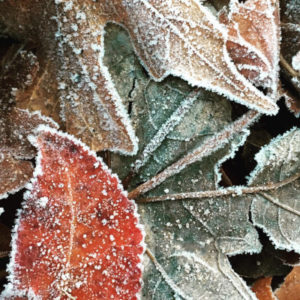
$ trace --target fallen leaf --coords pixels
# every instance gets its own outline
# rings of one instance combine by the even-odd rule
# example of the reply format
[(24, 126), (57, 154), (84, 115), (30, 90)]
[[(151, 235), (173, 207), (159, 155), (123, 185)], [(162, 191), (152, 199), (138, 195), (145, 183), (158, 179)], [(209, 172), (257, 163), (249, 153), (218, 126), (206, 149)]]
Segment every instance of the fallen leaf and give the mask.
[[(144, 261), (144, 278), (143, 299), (200, 299), (255, 299), (254, 295), (241, 278), (233, 270), (228, 260), (228, 256), (245, 253), (259, 253), (261, 249), (257, 231), (249, 219), (249, 213), (254, 196), (239, 195), (243, 187), (234, 188), (234, 197), (222, 196), (223, 189), (218, 186), (220, 175), (218, 171), (220, 165), (231, 156), (239, 146), (243, 144), (248, 133), (236, 127), (240, 119), (232, 123), (229, 102), (220, 97), (216, 102), (213, 94), (201, 89), (192, 89), (182, 81), (171, 77), (159, 83), (149, 79), (142, 71), (129, 45), (129, 41), (124, 32), (114, 25), (106, 29), (112, 37), (107, 37), (106, 46), (110, 54), (104, 57), (113, 79), (122, 74), (132, 74), (124, 80), (117, 81), (116, 88), (125, 93), (132, 91), (125, 101), (132, 101), (131, 117), (139, 139), (139, 153), (131, 158), (115, 154), (111, 155), (111, 167), (128, 186), (129, 196), (135, 198), (138, 203), (142, 221), (145, 227), (148, 251)], [(220, 196), (207, 195), (206, 198), (189, 198), (189, 193), (203, 193), (210, 189), (220, 192)], [(254, 120), (256, 116), (248, 113), (242, 117), (245, 127), (249, 126), (247, 118)], [(176, 201), (174, 195), (187, 195), (184, 199)], [(160, 199), (154, 203), (141, 203), (147, 199)], [(289, 247), (296, 247), (299, 243), (290, 241)], [(299, 179), (290, 185), (298, 184)], [(286, 176), (293, 176), (293, 171)], [(275, 177), (274, 182), (281, 180)], [(265, 180), (259, 184), (266, 184)]]
[[(299, 192), (300, 178), (282, 187), (272, 191), (259, 193), (254, 196), (250, 196), (252, 199), (251, 212), (253, 224), (263, 229), (277, 248), (300, 253), (300, 215), (299, 210), (300, 198)], [(249, 182), (250, 185), (263, 185), (269, 182), (278, 182), (288, 178), (299, 172), (300, 152), (300, 128), (293, 128), (293, 129), (274, 139), (266, 146), (261, 149), (256, 155), (257, 166), (250, 175)]]
[(279, 4), (277, 0), (249, 0), (240, 3), (238, 0), (231, 0), (229, 5), (230, 11), (227, 17), (225, 9), (220, 15), (220, 19), (226, 26), (228, 30), (228, 40), (226, 45), (230, 55), (240, 72), (247, 78), (257, 86), (261, 86), (269, 90), (269, 95), (275, 100), (277, 99), (278, 81), (279, 48), (280, 36), (279, 11)]
[(161, 80), (170, 74), (181, 77), (189, 83), (227, 96), (228, 98), (268, 114), (276, 113), (276, 105), (270, 98), (266, 97), (251, 85), (239, 73), (230, 59), (225, 47), (227, 33), (212, 13), (200, 3), (194, 0), (184, 1), (128, 1), (121, 6), (116, 4), (120, 16), (124, 10), (127, 14), (122, 21), (129, 30), (137, 52), (143, 61), (153, 78)]
[(275, 294), (278, 300), (291, 300), (291, 299), (295, 300), (299, 300), (300, 298), (300, 266), (295, 266), (292, 271), (288, 274), (283, 283), (275, 292)]
[(6, 31), (12, 36), (35, 45), (38, 49), (37, 53), (40, 69), (36, 79), (27, 90), (17, 95), (17, 107), (26, 108), (30, 110), (40, 110), (46, 115), (51, 117), (70, 133), (80, 138), (94, 150), (106, 150), (119, 151), (131, 154), (136, 152), (136, 138), (124, 107), (119, 96), (116, 92), (106, 68), (102, 63), (103, 50), (103, 17), (100, 10), (95, 13), (97, 3), (90, 4), (86, 1), (74, 1), (70, 2), (62, 1), (32, 1), (20, 2), (12, 0), (1, 2), (1, 22), (7, 27)]
[[(256, 231), (248, 220), (249, 201), (240, 200), (231, 204), (225, 199), (207, 199), (202, 203), (173, 201), (138, 205), (141, 219), (145, 227), (147, 247), (156, 259), (156, 265), (146, 256), (144, 260), (144, 285), (142, 295), (143, 299), (198, 299), (202, 296), (207, 299), (254, 299), (253, 294), (243, 281), (231, 268), (226, 254), (235, 252), (260, 252), (260, 245)], [(131, 158), (115, 154), (111, 155), (111, 167), (124, 180), (128, 179), (128, 191), (133, 190), (143, 182), (147, 181), (179, 159), (189, 154), (197, 147), (202, 147), (204, 143), (229, 126), (232, 121), (230, 103), (222, 97), (215, 99), (216, 95), (202, 89), (194, 90), (183, 81), (172, 77), (158, 83), (152, 80), (144, 73), (135, 56), (125, 32), (114, 25), (106, 29), (112, 37), (107, 37), (106, 46), (110, 54), (104, 57), (114, 80), (120, 74), (132, 74), (115, 86), (119, 91), (131, 89), (133, 80), (135, 84), (131, 94), (132, 98), (127, 97), (127, 101), (132, 101), (132, 110), (131, 117), (139, 139), (139, 153)], [(234, 135), (234, 141), (229, 145), (225, 143), (217, 153), (208, 156), (201, 161), (188, 166), (178, 174), (163, 181), (160, 186), (154, 187), (153, 193), (166, 195), (177, 190), (195, 190), (213, 188), (218, 177), (214, 172), (215, 165), (243, 143), (247, 132)], [(119, 62), (116, 66), (115, 61)]]
[[(137, 149), (135, 137), (123, 105), (115, 89), (107, 69), (102, 60), (104, 52), (103, 45), (104, 28), (108, 20), (123, 24), (130, 32), (136, 51), (153, 78), (160, 80), (171, 74), (184, 78), (191, 84), (200, 86), (225, 95), (231, 99), (268, 114), (275, 114), (278, 109), (275, 103), (249, 83), (236, 69), (225, 50), (226, 32), (209, 10), (194, 0), (186, 2), (170, 1), (166, 2), (154, 1), (103, 1), (87, 5), (86, 1), (53, 1), (44, 6), (42, 1), (21, 3), (11, 0), (1, 3), (2, 21), (7, 27), (6, 31), (22, 40), (34, 41), (40, 47), (39, 60), (46, 61), (47, 71), (41, 69), (38, 85), (32, 88), (34, 95), (23, 102), (26, 107), (47, 112), (44, 105), (37, 103), (35, 95), (44, 95), (43, 84), (45, 79), (51, 83), (45, 96), (53, 94), (59, 96), (61, 109), (61, 124), (70, 133), (79, 137), (95, 150), (107, 149), (135, 153)], [(42, 77), (45, 71), (49, 80)]]
[(38, 129), (39, 134), (37, 138), (31, 137), (31, 141), (39, 149), (37, 164), (33, 179), (27, 187), (23, 208), (19, 214), (12, 246), (13, 250), (9, 268), (9, 281), (2, 295), (2, 299), (10, 299), (14, 297), (36, 297), (40, 299), (53, 299), (59, 297), (63, 299), (85, 299), (88, 294), (89, 299), (137, 299), (137, 295), (141, 287), (141, 255), (143, 251), (143, 234), (139, 224), (134, 203), (127, 198), (116, 176), (112, 175), (101, 159), (97, 158), (85, 145), (68, 135), (45, 126)]
[(53, 127), (58, 127), (55, 123), (48, 118), (42, 117), (38, 112), (32, 113), (16, 108), (12, 96), (20, 89), (25, 89), (35, 75), (38, 69), (38, 65), (35, 56), (30, 52), (22, 50), (22, 45), (18, 44), (12, 46), (6, 51), (1, 60), (0, 87), (0, 99), (1, 104), (0, 119), (0, 138), (1, 142), (0, 149), (0, 199), (6, 197), (8, 193), (12, 193), (24, 187), (25, 183), (28, 182), (32, 175), (33, 169), (31, 162), (26, 160), (32, 159), (37, 153), (27, 139), (28, 134), (32, 133), (35, 128), (41, 124), (47, 124)]
[(256, 281), (255, 282), (252, 286), (252, 290), (256, 295), (256, 297), (260, 300), (275, 300), (271, 286), (272, 277), (265, 277), (267, 278), (262, 278)]

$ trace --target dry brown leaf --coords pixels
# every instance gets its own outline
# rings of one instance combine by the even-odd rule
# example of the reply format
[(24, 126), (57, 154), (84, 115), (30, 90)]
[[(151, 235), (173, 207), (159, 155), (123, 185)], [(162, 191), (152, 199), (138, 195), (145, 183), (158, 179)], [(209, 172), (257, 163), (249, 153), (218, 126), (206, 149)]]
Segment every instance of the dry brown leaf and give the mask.
[[(13, 36), (35, 43), (40, 50), (38, 54), (39, 60), (49, 62), (48, 71), (49, 75), (47, 80), (51, 83), (45, 97), (49, 101), (48, 95), (59, 95), (61, 108), (60, 115), (68, 132), (75, 135), (96, 150), (110, 149), (131, 153), (136, 151), (136, 141), (124, 108), (111, 80), (108, 72), (102, 61), (104, 27), (109, 20), (122, 24), (129, 30), (137, 51), (147, 69), (156, 80), (160, 80), (170, 74), (182, 77), (191, 84), (201, 86), (225, 95), (231, 99), (269, 114), (277, 113), (277, 106), (271, 99), (265, 96), (240, 75), (231, 61), (225, 49), (226, 32), (209, 10), (194, 0), (184, 1), (124, 1), (116, 0), (90, 3), (86, 1), (50, 1), (45, 6), (44, 1), (9, 1), (1, 2), (2, 23), (6, 24), (7, 31)], [(41, 110), (48, 115), (52, 115), (43, 103), (39, 105), (35, 95), (45, 95), (39, 80), (40, 84), (31, 89), (34, 93), (29, 100), (22, 100), (25, 107)]]
[(13, 192), (17, 191), (21, 188), (23, 188), (25, 184), (29, 181), (31, 177), (33, 172), (33, 168), (31, 162), (27, 161), (21, 161), (13, 158), (13, 156), (8, 152), (2, 152), (0, 158), (0, 183), (1, 181), (0, 190), (0, 199), (6, 197), (8, 192)]
[[(7, 27), (7, 31), (11, 35), (28, 42), (34, 43), (39, 50), (37, 54), (41, 65), (41, 69), (35, 81), (24, 93), (17, 94), (17, 101), (18, 107), (42, 111), (42, 113), (60, 122), (61, 127), (80, 138), (95, 150), (102, 150), (106, 149), (115, 150), (127, 153), (135, 153), (137, 149), (137, 142), (125, 110), (108, 74), (106, 67), (102, 64), (103, 48), (103, 19), (100, 10), (97, 14), (95, 10), (97, 3), (92, 4), (86, 1), (75, 1), (71, 2), (65, 1), (11, 1), (1, 2), (0, 10), (4, 12), (1, 16), (3, 22)], [(57, 104), (60, 99), (60, 108)]]
[(32, 53), (22, 50), (22, 45), (15, 45), (10, 47), (2, 57), (1, 61), (0, 90), (1, 107), (0, 116), (0, 183), (0, 199), (7, 196), (7, 193), (14, 192), (22, 188), (31, 177), (33, 170), (31, 162), (23, 159), (32, 159), (35, 155), (35, 150), (27, 139), (28, 134), (32, 133), (37, 126), (41, 124), (47, 124), (56, 128), (56, 124), (49, 119), (43, 117), (38, 113), (30, 113), (27, 111), (16, 108), (13, 99), (15, 94), (20, 90), (24, 89), (31, 84), (32, 80), (36, 75), (38, 71), (38, 65), (35, 57)]
[(289, 273), (285, 279), (284, 283), (275, 291), (275, 294), (278, 299), (279, 300), (299, 300), (300, 298), (300, 266), (298, 266), (293, 268), (293, 270)]
[(263, 278), (256, 280), (252, 287), (252, 291), (256, 294), (256, 297), (260, 300), (275, 300), (271, 286), (272, 277), (265, 277), (267, 278)]
[(227, 48), (233, 60), (242, 74), (255, 84), (268, 89), (271, 97), (276, 98), (277, 94), (278, 82), (279, 43), (280, 39), (279, 12), (278, 0), (248, 0), (241, 4), (236, 0), (230, 1), (230, 12), (228, 17), (223, 9), (220, 15), (220, 19), (222, 23), (226, 24), (228, 31), (228, 37)]
[(146, 1), (123, 1), (121, 5), (116, 5), (117, 11), (122, 17), (122, 23), (128, 28), (134, 42), (136, 50), (154, 79), (161, 80), (170, 74), (181, 77), (191, 84), (209, 89), (250, 107), (269, 114), (275, 113), (277, 109), (275, 104), (270, 98), (266, 97), (249, 83), (237, 70), (231, 61), (226, 50), (225, 42), (227, 38), (227, 33), (211, 12), (197, 1), (193, 0), (185, 1), (162, 1), (156, 0)]

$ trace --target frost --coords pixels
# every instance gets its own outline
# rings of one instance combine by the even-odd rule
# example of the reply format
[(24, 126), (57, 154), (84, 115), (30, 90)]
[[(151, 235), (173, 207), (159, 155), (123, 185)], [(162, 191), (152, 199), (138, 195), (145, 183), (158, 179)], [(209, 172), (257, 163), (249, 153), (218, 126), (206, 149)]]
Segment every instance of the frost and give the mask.
[[(251, 208), (252, 216), (254, 224), (262, 228), (267, 233), (274, 244), (277, 248), (289, 250), (293, 250), (300, 253), (300, 217), (296, 213), (300, 211), (299, 184), (299, 179), (294, 182), (287, 185), (277, 190), (257, 195), (253, 197)], [(249, 184), (264, 184), (268, 182), (276, 182), (281, 181), (299, 172), (300, 152), (300, 129), (294, 128), (283, 135), (276, 138), (268, 145), (261, 149), (259, 153), (256, 155), (257, 165), (256, 169), (253, 171), (249, 180)], [(292, 210), (288, 211), (275, 204), (278, 203), (287, 206)]]
[(122, 22), (128, 28), (134, 42), (136, 50), (144, 64), (154, 79), (161, 80), (171, 74), (181, 77), (193, 85), (199, 86), (226, 96), (230, 99), (268, 114), (274, 114), (277, 110), (276, 106), (270, 98), (266, 97), (249, 83), (238, 71), (230, 59), (225, 46), (227, 38), (227, 33), (210, 11), (197, 1), (166, 1), (162, 3), (155, 1), (128, 1), (122, 3), (129, 17)]
[(4, 210), (1, 206), (0, 209), (0, 215), (4, 213)]
[[(139, 211), (147, 233), (146, 240), (148, 247), (156, 258), (157, 266), (145, 258), (144, 263), (144, 286), (142, 294), (143, 299), (171, 299), (175, 298), (208, 299), (255, 299), (242, 280), (232, 270), (225, 255), (247, 252), (251, 253), (261, 251), (257, 233), (248, 219), (250, 201), (237, 198), (231, 204), (225, 199), (204, 199), (200, 201), (176, 201), (139, 205)], [(132, 58), (133, 54), (126, 34), (116, 26), (107, 27), (107, 38), (106, 49), (111, 50), (104, 59), (114, 80), (121, 74), (133, 74), (131, 78), (126, 77), (118, 81), (116, 88), (125, 95), (129, 93), (134, 76), (135, 86), (132, 96), (132, 121), (137, 130), (140, 151), (133, 159), (112, 154), (112, 168), (122, 179), (126, 179), (131, 170), (138, 171), (129, 184), (129, 190), (160, 172), (176, 161), (204, 144), (206, 140), (216, 135), (225, 128), (230, 127), (231, 120), (230, 105), (227, 101), (213, 94), (200, 89), (195, 93), (182, 81), (170, 77), (159, 84), (145, 76), (136, 60)], [(178, 192), (214, 189), (220, 177), (214, 171), (214, 167), (223, 159), (234, 152), (244, 142), (248, 132), (236, 136), (231, 146), (228, 141), (214, 154), (186, 167), (177, 174), (167, 179), (145, 196), (170, 194)], [(176, 120), (175, 126), (167, 127), (163, 124), (171, 124), (174, 115), (190, 100), (182, 115)], [(151, 149), (146, 160), (142, 159), (146, 149)], [(119, 61), (118, 69), (114, 67), (114, 61)], [(161, 134), (163, 126), (168, 129)], [(152, 140), (159, 135), (155, 142)], [(192, 254), (187, 257), (186, 253)]]
[[(21, 294), (30, 298), (34, 289), (34, 299), (44, 297), (53, 299), (60, 296), (62, 290), (67, 291), (69, 295), (75, 298), (83, 293), (89, 293), (95, 299), (112, 295), (116, 297), (121, 293), (124, 300), (135, 297), (141, 288), (141, 278), (140, 265), (144, 247), (143, 238), (143, 231), (139, 223), (135, 204), (127, 198), (116, 176), (111, 174), (107, 166), (85, 145), (71, 136), (46, 126), (40, 126), (36, 131), (37, 137), (31, 136), (30, 140), (39, 150), (37, 164), (31, 184), (27, 185), (28, 190), (24, 198), (23, 208), (19, 213), (13, 239), (13, 250), (9, 268), (9, 283), (3, 293), (2, 297), (13, 297)], [(127, 277), (131, 277), (132, 287), (122, 283)], [(104, 186), (110, 189), (106, 196), (100, 196)], [(109, 220), (105, 220), (106, 215), (114, 216)], [(92, 180), (90, 175), (96, 175)], [(107, 225), (103, 227), (104, 219)], [(31, 234), (32, 239), (26, 238)], [(85, 233), (78, 235), (80, 231)], [(47, 282), (44, 286), (41, 282)], [(98, 163), (97, 168), (93, 167)]]
[(47, 204), (49, 199), (47, 198), (49, 197), (43, 197), (39, 199), (38, 198), (37, 203), (40, 207), (45, 208)]

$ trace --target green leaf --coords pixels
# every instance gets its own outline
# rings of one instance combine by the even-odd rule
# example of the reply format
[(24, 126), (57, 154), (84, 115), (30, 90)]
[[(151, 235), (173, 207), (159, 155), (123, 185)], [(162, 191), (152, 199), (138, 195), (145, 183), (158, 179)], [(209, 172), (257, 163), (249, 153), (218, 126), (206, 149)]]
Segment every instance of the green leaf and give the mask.
[[(139, 205), (139, 212), (146, 231), (146, 242), (149, 250), (154, 256), (152, 261), (145, 257), (144, 264), (144, 280), (143, 299), (171, 299), (175, 297), (186, 299), (198, 299), (202, 296), (207, 299), (256, 299), (240, 277), (232, 269), (226, 256), (241, 253), (253, 253), (261, 250), (257, 232), (248, 219), (250, 201), (240, 198), (230, 202), (226, 197), (199, 201), (172, 201)], [(113, 154), (111, 158), (112, 168), (125, 182), (129, 181), (129, 190), (148, 180), (185, 155), (204, 145), (207, 141), (229, 126), (232, 122), (230, 104), (226, 99), (201, 89), (194, 90), (181, 80), (170, 77), (159, 83), (153, 81), (146, 75), (134, 54), (126, 33), (114, 24), (107, 28), (105, 60), (117, 88), (131, 112), (131, 116), (139, 141), (139, 152), (134, 158)], [(150, 196), (168, 193), (197, 191), (217, 188), (220, 177), (218, 170), (219, 165), (236, 151), (244, 142), (249, 132), (245, 131), (232, 135), (231, 141), (222, 142), (220, 147), (210, 151), (212, 154), (195, 163), (186, 165), (179, 174), (170, 177), (146, 194)]]
[[(300, 184), (300, 180), (298, 179), (278, 189), (258, 194), (253, 197), (251, 209), (253, 223), (263, 229), (269, 236), (276, 247), (280, 249), (293, 250), (300, 253), (300, 196), (299, 192)], [(282, 181), (298, 173), (300, 169), (300, 128), (295, 128), (284, 134), (274, 139), (270, 144), (260, 150), (256, 156), (257, 166), (251, 175), (249, 182), (252, 185), (258, 185), (265, 184), (269, 182), (277, 182)]]

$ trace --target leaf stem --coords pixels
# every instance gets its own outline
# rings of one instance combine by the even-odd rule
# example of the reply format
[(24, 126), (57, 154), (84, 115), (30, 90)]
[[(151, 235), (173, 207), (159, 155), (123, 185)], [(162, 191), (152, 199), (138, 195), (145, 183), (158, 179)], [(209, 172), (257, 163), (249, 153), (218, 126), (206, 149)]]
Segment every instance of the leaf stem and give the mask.
[(260, 115), (257, 111), (253, 110), (249, 110), (248, 112), (225, 128), (222, 131), (215, 135), (206, 139), (204, 143), (193, 151), (177, 161), (170, 166), (165, 169), (160, 173), (156, 175), (146, 182), (142, 184), (130, 192), (128, 196), (132, 199), (136, 199), (140, 195), (145, 193), (159, 185), (168, 178), (178, 173), (186, 167), (191, 164), (195, 162), (200, 161), (205, 157), (216, 151), (226, 144), (234, 135), (240, 132), (254, 122)]
[[(267, 198), (268, 194), (262, 193), (264, 191), (268, 191), (277, 189), (286, 185), (293, 182), (299, 178), (300, 178), (300, 172), (282, 181), (275, 183), (270, 182), (265, 185), (261, 185), (250, 187), (234, 187), (230, 187), (218, 190), (203, 191), (197, 192), (192, 192), (172, 194), (168, 194), (160, 196), (154, 197), (143, 198), (136, 201), (138, 203), (144, 203), (164, 201), (171, 200), (178, 200), (191, 199), (199, 200), (205, 198), (217, 197), (226, 196), (238, 196), (246, 194), (254, 194), (256, 193), (263, 194), (263, 196), (268, 199), (273, 203), (269, 198)], [(279, 202), (274, 200), (277, 206), (278, 203)]]
[(293, 69), (283, 56), (284, 55), (280, 54), (280, 63), (285, 70), (293, 77), (300, 77), (300, 74)]
[(298, 216), (300, 216), (300, 211), (298, 211), (282, 203), (278, 200), (275, 199), (269, 195), (265, 193), (261, 192), (259, 194), (265, 198), (265, 199), (269, 201), (273, 204), (285, 210), (289, 211), (289, 212)]

